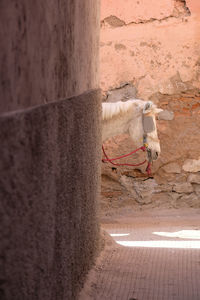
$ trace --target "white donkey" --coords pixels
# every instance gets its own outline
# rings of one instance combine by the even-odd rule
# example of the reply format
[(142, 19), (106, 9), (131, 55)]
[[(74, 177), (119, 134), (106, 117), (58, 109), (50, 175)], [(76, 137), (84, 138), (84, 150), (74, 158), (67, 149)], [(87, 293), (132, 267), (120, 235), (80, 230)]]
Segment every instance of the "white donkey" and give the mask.
[(147, 149), (147, 157), (148, 161), (156, 160), (160, 153), (160, 144), (157, 133), (156, 120), (156, 114), (160, 113), (163, 110), (158, 108), (150, 101), (145, 101), (137, 99), (132, 99), (125, 102), (106, 103), (102, 103), (102, 140), (104, 141), (111, 137), (124, 133), (129, 133), (134, 142), (134, 144), (138, 147), (145, 145)]

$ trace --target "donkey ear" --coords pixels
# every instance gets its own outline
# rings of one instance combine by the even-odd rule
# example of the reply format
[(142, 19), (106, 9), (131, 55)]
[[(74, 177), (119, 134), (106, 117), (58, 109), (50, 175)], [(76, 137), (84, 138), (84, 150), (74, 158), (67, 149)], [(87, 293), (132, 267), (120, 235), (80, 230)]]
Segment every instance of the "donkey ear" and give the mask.
[(153, 103), (150, 101), (146, 102), (146, 103), (143, 109), (143, 114), (146, 114), (151, 112), (152, 110)]

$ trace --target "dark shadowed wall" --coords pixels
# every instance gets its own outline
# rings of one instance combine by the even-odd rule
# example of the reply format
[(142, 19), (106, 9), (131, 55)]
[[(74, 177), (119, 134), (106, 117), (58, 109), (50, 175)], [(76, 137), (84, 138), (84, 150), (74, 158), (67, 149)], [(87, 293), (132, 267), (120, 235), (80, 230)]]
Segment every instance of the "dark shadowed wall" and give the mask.
[(38, 0), (20, 1), (3, 0), (0, 4), (0, 38), (1, 42), (0, 55), (0, 182), (0, 299), (13, 300), (46, 299), (50, 300), (75, 299), (86, 274), (94, 260), (99, 245), (99, 229), (97, 219), (97, 207), (99, 186), (101, 137), (100, 132), (100, 93), (98, 89), (98, 49), (99, 27), (99, 1), (87, 0), (82, 1), (74, 0)]

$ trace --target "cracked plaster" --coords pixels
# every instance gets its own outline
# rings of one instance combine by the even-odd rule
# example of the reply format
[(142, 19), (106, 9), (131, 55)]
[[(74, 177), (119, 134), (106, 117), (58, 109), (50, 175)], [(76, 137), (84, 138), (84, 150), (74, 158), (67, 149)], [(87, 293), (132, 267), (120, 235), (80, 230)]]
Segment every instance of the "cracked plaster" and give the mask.
[[(123, 82), (127, 82), (136, 89), (136, 98), (151, 99), (160, 107), (171, 112), (174, 116), (172, 121), (159, 120), (157, 124), (159, 136), (161, 143), (161, 158), (153, 165), (154, 179), (160, 184), (180, 183), (185, 184), (187, 180), (188, 172), (199, 172), (199, 165), (189, 169), (186, 165), (187, 159), (195, 163), (200, 156), (199, 147), (200, 85), (200, 69), (199, 64), (200, 42), (200, 4), (196, 0), (178, 1), (137, 1), (141, 5), (135, 9), (136, 1), (127, 1), (125, 6), (121, 0), (106, 1), (107, 7), (102, 6), (102, 16), (101, 41), (104, 46), (100, 48), (101, 87), (105, 93), (110, 90), (114, 96), (116, 90), (119, 94), (123, 92), (121, 88)], [(128, 153), (133, 149), (133, 145), (129, 142), (127, 137), (115, 137), (112, 141), (108, 141), (110, 156), (118, 156), (122, 153)], [(121, 168), (115, 171), (119, 177), (120, 172), (129, 177), (140, 178), (146, 171), (135, 169), (128, 170)], [(187, 205), (195, 204), (196, 194), (199, 194), (200, 188), (195, 186)], [(122, 25), (113, 27), (109, 22), (109, 16), (117, 18)], [(104, 173), (113, 177), (114, 171), (104, 167)], [(185, 197), (183, 191), (181, 197), (180, 206)], [(137, 156), (135, 162), (141, 161), (141, 157)], [(175, 192), (170, 194), (170, 198), (174, 197)], [(115, 45), (124, 45), (119, 48)], [(174, 167), (173, 162), (178, 164)]]
[(110, 25), (111, 27), (115, 27), (133, 24), (140, 24), (157, 21), (161, 21), (165, 20), (169, 18), (186, 16), (190, 14), (190, 11), (186, 4), (186, 0), (164, 0), (159, 2), (156, 0), (150, 0), (136, 1), (134, 2), (130, 0), (126, 1), (126, 6), (123, 0), (113, 0), (107, 1), (103, 0), (102, 3), (101, 13), (102, 25), (106, 23)]
[[(136, 88), (138, 93), (137, 96), (146, 99), (155, 93), (171, 94), (192, 88), (200, 88), (199, 79), (199, 68), (198, 64), (200, 47), (199, 41), (200, 25), (196, 20), (193, 14), (189, 14), (190, 7), (193, 12), (196, 7), (192, 6), (191, 1), (187, 2), (179, 0), (175, 1), (164, 1), (157, 6), (153, 0), (146, 3), (146, 1), (141, 2), (138, 11), (133, 9), (135, 7), (132, 1), (128, 1), (125, 8), (119, 0), (117, 2), (109, 1), (107, 6), (102, 1), (102, 11), (101, 46), (100, 55), (101, 65), (101, 88), (105, 91), (119, 87), (122, 82), (131, 82)], [(175, 83), (171, 81), (179, 74), (179, 79)], [(133, 24), (137, 18), (141, 21), (137, 24)], [(143, 11), (143, 18), (139, 13)], [(124, 25), (129, 23), (129, 27)], [(162, 14), (162, 22), (160, 21)]]

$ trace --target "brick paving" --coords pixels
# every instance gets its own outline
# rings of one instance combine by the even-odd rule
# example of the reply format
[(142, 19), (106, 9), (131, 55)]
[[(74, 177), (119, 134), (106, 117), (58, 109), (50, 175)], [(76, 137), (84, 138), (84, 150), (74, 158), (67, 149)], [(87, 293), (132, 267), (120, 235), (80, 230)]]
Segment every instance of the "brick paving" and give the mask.
[(174, 212), (171, 211), (147, 213), (144, 217), (143, 213), (131, 216), (119, 218), (114, 223), (112, 219), (101, 225), (103, 229), (112, 236), (116, 243), (106, 247), (93, 271), (95, 270), (95, 276), (91, 282), (91, 289), (88, 295), (83, 299), (106, 300), (200, 300), (200, 216), (199, 211), (191, 210), (182, 212), (177, 210)]

